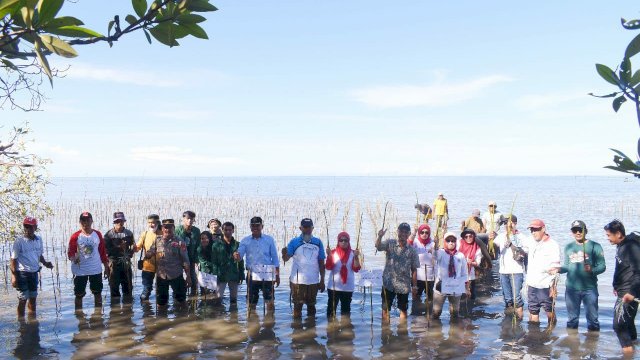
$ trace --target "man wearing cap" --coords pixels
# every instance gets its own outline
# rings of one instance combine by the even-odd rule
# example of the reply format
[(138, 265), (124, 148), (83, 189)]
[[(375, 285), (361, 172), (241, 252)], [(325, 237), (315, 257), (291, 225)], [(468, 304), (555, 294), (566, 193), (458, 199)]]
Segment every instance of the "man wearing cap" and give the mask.
[(615, 267), (613, 278), (613, 285), (614, 293), (617, 297), (614, 308), (613, 325), (614, 330), (622, 347), (623, 354), (627, 356), (633, 355), (634, 351), (634, 343), (637, 339), (637, 332), (635, 324), (635, 318), (639, 304), (637, 300), (640, 295), (640, 252), (640, 237), (636, 233), (626, 234), (624, 225), (618, 220), (613, 220), (604, 227), (608, 239), (611, 244), (616, 246)]
[(11, 282), (12, 286), (18, 291), (18, 298), (17, 315), (24, 318), (25, 312), (25, 307), (28, 306), (29, 315), (35, 315), (36, 311), (36, 303), (38, 283), (38, 273), (40, 270), (40, 263), (50, 269), (54, 268), (52, 264), (44, 259), (43, 254), (43, 245), (41, 237), (36, 235), (37, 225), (37, 220), (32, 217), (25, 217), (23, 221), (23, 235), (16, 238), (13, 244), (10, 258)]
[(325, 266), (324, 261), (326, 257), (322, 241), (312, 235), (314, 227), (313, 222), (310, 218), (303, 218), (300, 227), (301, 234), (290, 241), (287, 247), (282, 249), (282, 258), (284, 263), (293, 257), (293, 264), (291, 269), (290, 280), (292, 297), (294, 304), (293, 317), (298, 320), (302, 315), (302, 307), (306, 304), (308, 317), (315, 317), (316, 311), (316, 301), (318, 289), (324, 293), (325, 287)]
[(201, 234), (200, 229), (194, 226), (196, 214), (192, 211), (188, 210), (182, 214), (182, 225), (179, 225), (175, 230), (175, 235), (183, 239), (187, 245), (190, 267), (190, 274), (191, 280), (190, 285), (190, 296), (196, 296), (197, 294), (198, 284), (195, 266), (198, 262), (197, 249), (200, 245), (200, 238)]
[(253, 280), (252, 270), (254, 266), (269, 265), (274, 267), (275, 283), (278, 287), (280, 283), (279, 268), (279, 259), (274, 239), (270, 236), (262, 233), (263, 227), (263, 222), (262, 218), (255, 216), (250, 221), (251, 235), (246, 237), (241, 240), (238, 250), (234, 254), (234, 260), (239, 261), (244, 258), (247, 269), (249, 273), (247, 277), (249, 297), (249, 310), (255, 310), (259, 297), (259, 292), (262, 291), (264, 300), (268, 309), (272, 314), (275, 309), (273, 298), (273, 281)]
[(549, 324), (555, 323), (555, 310), (553, 307), (553, 300), (556, 296), (556, 292), (557, 276), (550, 274), (554, 269), (560, 266), (560, 247), (549, 235), (546, 231), (545, 223), (539, 219), (533, 219), (527, 228), (531, 231), (532, 240), (529, 240), (528, 263), (526, 283), (528, 287), (528, 306), (530, 315), (529, 321), (535, 323), (539, 323), (539, 313), (542, 308), (546, 311)]
[(488, 205), (488, 211), (483, 214), (482, 219), (483, 224), (486, 232), (494, 231), (497, 233), (499, 232), (502, 222), (503, 218), (502, 214), (497, 210), (497, 205), (495, 201), (490, 201)]
[(131, 297), (132, 293), (132, 276), (131, 259), (135, 247), (134, 242), (133, 233), (124, 226), (126, 219), (123, 212), (115, 212), (113, 215), (113, 228), (107, 231), (104, 236), (105, 245), (109, 261), (110, 272), (109, 281), (111, 297), (120, 297), (120, 287), (122, 287), (122, 294), (127, 298)]
[(148, 258), (145, 255), (151, 248), (158, 236), (162, 235), (161, 223), (158, 214), (151, 214), (147, 216), (147, 229), (140, 236), (136, 247), (136, 251), (142, 251), (141, 255), (143, 258), (143, 267), (141, 273), (141, 277), (143, 288), (140, 298), (142, 300), (148, 300), (152, 290), (156, 271), (155, 256)]
[[(169, 287), (171, 287), (175, 301), (182, 303), (186, 300), (186, 289), (192, 285), (190, 274), (190, 267), (189, 258), (187, 252), (187, 246), (183, 239), (175, 235), (175, 224), (173, 219), (164, 219), (162, 222), (162, 235), (158, 237), (145, 256), (148, 258), (155, 257), (156, 261), (156, 273), (157, 277), (156, 300), (158, 305), (163, 306), (167, 305), (169, 296)], [(186, 275), (186, 283), (183, 274), (183, 270)]]
[(388, 239), (382, 242), (382, 238), (386, 233), (388, 229), (382, 229), (378, 232), (375, 244), (376, 250), (386, 252), (386, 260), (383, 275), (383, 286), (381, 295), (382, 301), (382, 320), (385, 324), (389, 322), (389, 314), (394, 298), (397, 298), (397, 305), (400, 312), (400, 318), (401, 322), (405, 322), (407, 317), (408, 301), (410, 291), (414, 297), (417, 295), (417, 270), (420, 265), (418, 255), (414, 247), (408, 245), (407, 240), (411, 233), (411, 226), (407, 223), (401, 223), (397, 229), (398, 239)]
[(586, 239), (587, 229), (586, 224), (579, 219), (571, 223), (571, 228), (575, 241), (566, 245), (564, 249), (564, 266), (551, 270), (552, 274), (556, 272), (567, 273), (565, 299), (568, 316), (567, 329), (578, 329), (581, 302), (584, 305), (589, 331), (599, 331), (600, 327), (598, 319), (598, 289), (597, 276), (603, 273), (606, 269), (605, 260), (602, 247), (599, 243)]
[(96, 307), (102, 307), (102, 301), (101, 293), (103, 288), (102, 277), (102, 269), (101, 262), (104, 267), (104, 277), (108, 279), (110, 269), (104, 241), (101, 233), (92, 228), (93, 221), (92, 216), (89, 212), (83, 212), (80, 216), (80, 230), (74, 233), (70, 238), (68, 248), (68, 258), (72, 262), (71, 269), (74, 276), (73, 280), (74, 284), (75, 304), (76, 311), (82, 309), (82, 300), (86, 293), (87, 282), (89, 282), (90, 289), (94, 296), (94, 303)]
[(498, 260), (499, 266), (500, 281), (505, 305), (505, 311), (515, 311), (516, 315), (519, 320), (523, 320), (523, 310), (524, 302), (521, 295), (521, 291), (524, 283), (525, 261), (525, 257), (528, 250), (528, 238), (517, 229), (517, 217), (512, 214), (507, 221), (506, 231), (497, 236), (493, 243), (499, 248), (499, 256)]

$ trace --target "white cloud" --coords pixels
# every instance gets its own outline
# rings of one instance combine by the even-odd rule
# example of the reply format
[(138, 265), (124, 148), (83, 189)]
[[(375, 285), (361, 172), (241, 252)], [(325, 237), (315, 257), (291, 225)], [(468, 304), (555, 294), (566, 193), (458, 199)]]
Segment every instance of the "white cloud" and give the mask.
[(60, 146), (56, 145), (54, 146), (49, 147), (50, 151), (55, 154), (62, 155), (74, 156), (79, 154), (78, 150), (64, 148)]
[(242, 162), (240, 159), (232, 157), (216, 157), (194, 154), (192, 149), (178, 147), (176, 146), (156, 146), (154, 147), (138, 147), (130, 149), (130, 154), (133, 160), (141, 161), (152, 160), (156, 160), (169, 161), (177, 163), (195, 165), (225, 165), (238, 164)]
[(576, 102), (581, 100), (585, 102), (595, 100), (595, 98), (583, 93), (564, 92), (562, 93), (554, 93), (542, 94), (526, 95), (519, 98), (515, 101), (516, 106), (524, 110), (535, 110), (546, 109)]
[(501, 75), (491, 75), (460, 83), (444, 83), (440, 81), (434, 84), (421, 86), (413, 85), (377, 86), (366, 88), (353, 90), (349, 95), (356, 100), (370, 106), (384, 108), (415, 107), (420, 106), (432, 107), (446, 106), (466, 101), (481, 95), (483, 91), (492, 86), (501, 83), (513, 81), (513, 79), (509, 77)]
[(70, 78), (94, 80), (143, 86), (164, 87), (175, 87), (183, 84), (175, 80), (168, 80), (166, 74), (164, 74), (137, 69), (138, 70), (128, 70), (78, 63), (71, 66), (66, 75)]
[(168, 111), (154, 111), (148, 114), (153, 117), (170, 119), (179, 120), (193, 120), (195, 119), (200, 120), (205, 119), (210, 119), (213, 117), (213, 113), (209, 111), (193, 110), (170, 110)]

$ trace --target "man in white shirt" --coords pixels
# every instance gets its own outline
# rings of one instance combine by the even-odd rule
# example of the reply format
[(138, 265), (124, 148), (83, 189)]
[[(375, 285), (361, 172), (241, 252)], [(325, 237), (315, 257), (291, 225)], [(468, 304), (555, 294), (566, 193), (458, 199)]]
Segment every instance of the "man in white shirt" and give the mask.
[(530, 240), (528, 252), (528, 265), (526, 282), (528, 286), (528, 305), (530, 316), (530, 322), (539, 322), (539, 312), (542, 307), (546, 312), (549, 324), (554, 323), (556, 319), (553, 306), (553, 300), (556, 295), (556, 290), (557, 276), (550, 273), (560, 266), (560, 246), (547, 234), (545, 225), (543, 221), (539, 219), (533, 219), (528, 227), (532, 235), (532, 241)]

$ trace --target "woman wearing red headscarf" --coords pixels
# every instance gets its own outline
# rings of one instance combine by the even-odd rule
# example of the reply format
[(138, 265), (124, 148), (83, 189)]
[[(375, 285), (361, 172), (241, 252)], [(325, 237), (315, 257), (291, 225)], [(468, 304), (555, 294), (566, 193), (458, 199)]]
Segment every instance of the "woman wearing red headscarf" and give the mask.
[(350, 245), (350, 237), (348, 233), (343, 231), (337, 236), (338, 244), (335, 249), (331, 250), (327, 249), (328, 256), (325, 265), (326, 269), (330, 271), (328, 275), (328, 287), (327, 285), (328, 296), (327, 315), (329, 319), (335, 317), (338, 302), (340, 303), (342, 316), (350, 316), (350, 307), (353, 293), (355, 289), (355, 272), (360, 271), (359, 253), (358, 249), (353, 250)]
[(433, 299), (433, 289), (435, 277), (434, 270), (434, 243), (430, 236), (431, 230), (428, 224), (421, 224), (416, 231), (415, 226), (413, 232), (408, 241), (409, 245), (415, 248), (419, 258), (420, 265), (417, 270), (417, 291), (416, 295), (413, 299), (412, 306), (413, 311), (416, 312), (421, 304), (421, 296), (424, 291), (426, 298), (427, 296), (430, 304)]
[(470, 229), (466, 229), (460, 234), (461, 238), (458, 244), (458, 249), (465, 257), (467, 261), (467, 269), (469, 284), (470, 298), (475, 300), (475, 288), (476, 270), (480, 265), (482, 258), (482, 251), (476, 240), (476, 233)]

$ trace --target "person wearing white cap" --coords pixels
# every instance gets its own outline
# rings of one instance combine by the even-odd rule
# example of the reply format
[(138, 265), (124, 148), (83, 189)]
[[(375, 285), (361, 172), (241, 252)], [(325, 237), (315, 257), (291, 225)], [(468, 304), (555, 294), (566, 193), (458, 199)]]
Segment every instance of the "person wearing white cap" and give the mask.
[(40, 270), (40, 262), (49, 269), (54, 268), (52, 264), (44, 259), (43, 254), (43, 246), (41, 237), (35, 234), (37, 227), (37, 220), (32, 217), (26, 217), (23, 221), (23, 236), (16, 238), (12, 247), (10, 264), (11, 276), (11, 284), (18, 292), (18, 300), (17, 315), (24, 318), (25, 312), (25, 307), (28, 306), (30, 316), (35, 315), (36, 311), (36, 303), (38, 283), (38, 273)]
[(450, 315), (453, 319), (458, 316), (461, 296), (464, 294), (470, 295), (470, 290), (468, 286), (468, 276), (467, 261), (464, 254), (457, 250), (457, 236), (452, 232), (447, 232), (444, 236), (444, 248), (438, 250), (436, 257), (437, 268), (434, 288), (433, 311), (432, 317), (439, 320), (445, 299), (449, 300), (450, 310)]
[(487, 233), (494, 231), (497, 233), (499, 232), (501, 224), (502, 224), (503, 216), (497, 209), (497, 205), (495, 201), (490, 201), (488, 205), (488, 211), (483, 214), (482, 219), (485, 229)]
[(129, 301), (132, 294), (132, 272), (131, 259), (135, 249), (134, 236), (132, 232), (125, 228), (126, 219), (123, 212), (115, 212), (113, 215), (113, 228), (107, 231), (104, 236), (105, 245), (109, 261), (110, 272), (109, 279), (111, 298), (117, 298), (121, 296), (120, 289), (122, 287), (122, 295)]
[(555, 323), (555, 317), (554, 300), (556, 296), (556, 290), (557, 276), (551, 273), (560, 266), (560, 246), (549, 235), (546, 231), (545, 223), (539, 219), (533, 219), (528, 227), (533, 238), (529, 241), (527, 274), (526, 279), (526, 283), (528, 287), (528, 294), (529, 321), (535, 323), (539, 322), (539, 312), (543, 307), (547, 315), (549, 324)]

